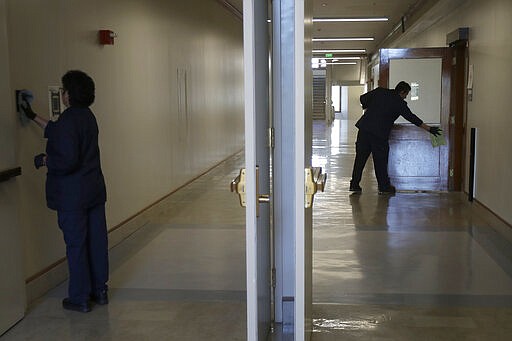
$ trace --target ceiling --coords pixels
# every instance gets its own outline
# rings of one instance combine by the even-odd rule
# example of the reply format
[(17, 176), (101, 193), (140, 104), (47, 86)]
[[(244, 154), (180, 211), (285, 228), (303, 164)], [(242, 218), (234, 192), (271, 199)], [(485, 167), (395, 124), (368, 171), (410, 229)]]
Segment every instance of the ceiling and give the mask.
[[(328, 42), (313, 42), (313, 49), (363, 49), (367, 51), (363, 55), (372, 55), (393, 32), (402, 32), (402, 18), (404, 18), (404, 28), (410, 27), (419, 16), (434, 5), (438, 0), (313, 0), (313, 18), (332, 18), (341, 17), (348, 18), (375, 17), (386, 17), (390, 19), (386, 22), (314, 22), (314, 29), (313, 38), (352, 37), (373, 37), (374, 41), (350, 41)], [(243, 0), (226, 0), (242, 14)], [(341, 56), (341, 53), (334, 56)], [(353, 54), (342, 54), (345, 55), (355, 55)]]

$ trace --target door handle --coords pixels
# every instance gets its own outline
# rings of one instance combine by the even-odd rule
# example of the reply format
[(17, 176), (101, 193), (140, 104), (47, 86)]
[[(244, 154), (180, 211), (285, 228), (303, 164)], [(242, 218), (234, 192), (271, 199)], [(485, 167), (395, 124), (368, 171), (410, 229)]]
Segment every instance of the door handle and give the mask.
[(246, 172), (245, 168), (241, 168), (239, 174), (236, 178), (232, 180), (230, 184), (230, 188), (231, 192), (236, 192), (239, 196), (240, 204), (242, 207), (246, 207), (246, 199), (245, 182)]
[(324, 192), (327, 178), (327, 174), (322, 172), (322, 167), (309, 167), (305, 169), (305, 208), (310, 208), (313, 204), (314, 195), (319, 191)]
[[(231, 181), (230, 186), (231, 192), (236, 192), (239, 196), (240, 204), (242, 207), (246, 207), (246, 169), (242, 168), (239, 174), (236, 178)], [(257, 199), (256, 208), (257, 216), (259, 216), (259, 203), (270, 203), (270, 195), (266, 194), (259, 194), (259, 167), (256, 167), (256, 193)]]

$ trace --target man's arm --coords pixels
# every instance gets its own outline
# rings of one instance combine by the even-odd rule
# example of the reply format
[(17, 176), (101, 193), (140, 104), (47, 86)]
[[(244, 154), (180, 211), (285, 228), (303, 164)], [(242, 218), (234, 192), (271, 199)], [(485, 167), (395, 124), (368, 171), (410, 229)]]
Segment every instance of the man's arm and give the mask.
[(416, 125), (417, 126), (422, 128), (435, 136), (437, 136), (441, 134), (441, 129), (438, 127), (430, 126), (424, 123), (420, 118), (410, 111), (409, 107), (407, 105), (404, 100), (405, 107), (404, 105), (403, 110), (403, 111), (401, 115), (410, 122)]

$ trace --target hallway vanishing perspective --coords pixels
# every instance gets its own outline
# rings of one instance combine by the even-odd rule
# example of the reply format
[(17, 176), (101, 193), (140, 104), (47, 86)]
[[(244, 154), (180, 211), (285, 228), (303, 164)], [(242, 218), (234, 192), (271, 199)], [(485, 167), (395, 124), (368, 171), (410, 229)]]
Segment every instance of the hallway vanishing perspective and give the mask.
[[(472, 214), (468, 203), (462, 193), (398, 193), (393, 196), (378, 196), (372, 167), (365, 169), (362, 194), (350, 194), (348, 187), (355, 150), (353, 122), (337, 118), (330, 128), (320, 121), (314, 121), (313, 166), (321, 166), (328, 175), (326, 190), (315, 197), (314, 210), (313, 297), (314, 341), (327, 340), (509, 340), (512, 336), (512, 247), (487, 222)], [(83, 314), (62, 310), (60, 303), (65, 294), (65, 283), (50, 292), (31, 306), (25, 318), (0, 339), (9, 340), (246, 340), (244, 209), (239, 206), (237, 197), (229, 192), (229, 183), (243, 166), (243, 155), (239, 153), (153, 207), (146, 221), (130, 236), (111, 250), (110, 305), (94, 307), (91, 313)]]

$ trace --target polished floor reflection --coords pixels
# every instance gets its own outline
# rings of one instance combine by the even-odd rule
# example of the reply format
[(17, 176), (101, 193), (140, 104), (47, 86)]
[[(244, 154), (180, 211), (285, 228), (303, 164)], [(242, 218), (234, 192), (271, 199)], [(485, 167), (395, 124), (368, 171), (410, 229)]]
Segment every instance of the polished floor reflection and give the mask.
[(354, 142), (357, 131), (348, 120), (336, 119), (331, 129), (316, 123), (314, 127), (314, 166), (322, 166), (328, 174), (327, 191), (315, 197), (313, 273), (314, 325), (313, 340), (512, 340), (512, 246), (484, 221), (471, 213), (470, 206), (460, 193), (398, 193), (392, 196), (378, 194), (372, 166), (366, 167), (361, 185), (364, 191), (360, 194), (351, 194), (348, 190), (355, 150)]
[[(512, 247), (490, 225), (471, 213), (469, 204), (460, 193), (398, 193), (393, 196), (378, 195), (371, 163), (364, 173), (362, 194), (352, 195), (348, 189), (354, 153), (355, 129), (352, 122), (338, 118), (331, 127), (315, 121), (313, 166), (323, 166), (328, 175), (326, 191), (317, 195), (314, 202), (313, 341), (338, 340), (512, 340)], [(243, 155), (239, 154), (162, 201), (137, 231), (111, 250), (110, 305), (96, 306), (91, 313), (83, 314), (62, 310), (60, 303), (65, 294), (65, 283), (30, 305), (26, 318), (0, 338), (4, 340), (189, 340), (246, 340), (245, 267), (245, 213), (229, 189), (229, 183), (243, 166)]]

